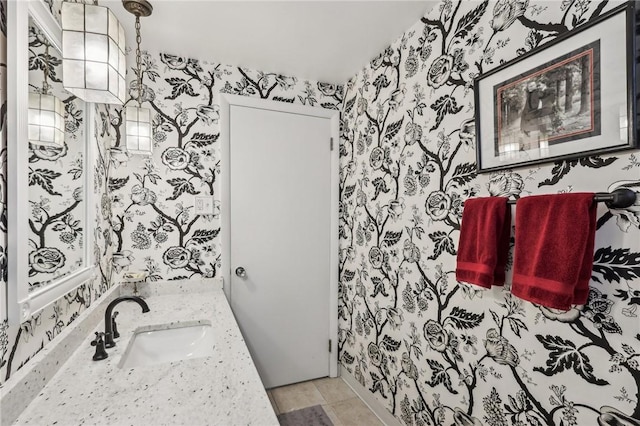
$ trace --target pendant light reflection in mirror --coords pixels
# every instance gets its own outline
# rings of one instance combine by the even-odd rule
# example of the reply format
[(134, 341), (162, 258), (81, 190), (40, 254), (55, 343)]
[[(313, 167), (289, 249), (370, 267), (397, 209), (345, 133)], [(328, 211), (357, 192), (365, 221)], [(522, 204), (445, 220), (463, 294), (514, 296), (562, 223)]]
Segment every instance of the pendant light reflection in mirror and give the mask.
[[(60, 147), (64, 146), (65, 131), (64, 108), (62, 101), (57, 97), (51, 93), (48, 81), (50, 72), (50, 62), (55, 59), (49, 52), (50, 44), (42, 37), (35, 40), (45, 40), (41, 42), (45, 45), (45, 52), (40, 63), (44, 74), (41, 92), (29, 92), (28, 123), (28, 133), (29, 143), (36, 146), (55, 146)], [(37, 31), (34, 26), (31, 31)]]

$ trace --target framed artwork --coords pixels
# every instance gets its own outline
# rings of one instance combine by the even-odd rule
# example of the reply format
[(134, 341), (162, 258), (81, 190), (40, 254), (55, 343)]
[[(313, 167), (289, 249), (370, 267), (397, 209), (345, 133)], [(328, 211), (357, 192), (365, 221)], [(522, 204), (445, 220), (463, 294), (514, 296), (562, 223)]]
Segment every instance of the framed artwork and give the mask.
[(541, 163), (576, 158), (637, 147), (636, 123), (637, 119), (635, 61), (635, 14), (634, 1), (628, 3), (520, 57), (476, 78), (475, 92), (477, 168), (480, 173)]

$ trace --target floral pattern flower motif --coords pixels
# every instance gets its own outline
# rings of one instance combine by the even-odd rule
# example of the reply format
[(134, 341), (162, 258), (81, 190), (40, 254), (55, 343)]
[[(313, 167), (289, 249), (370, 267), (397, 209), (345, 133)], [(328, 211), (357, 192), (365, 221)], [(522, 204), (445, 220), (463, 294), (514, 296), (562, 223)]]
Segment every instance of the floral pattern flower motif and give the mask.
[(433, 349), (439, 352), (444, 352), (447, 348), (449, 341), (449, 337), (448, 333), (444, 329), (441, 324), (433, 320), (429, 319), (425, 324), (423, 328), (424, 336), (427, 341), (428, 345)]
[(640, 426), (640, 419), (630, 416), (625, 414), (619, 410), (613, 407), (607, 406), (602, 406), (600, 409), (601, 414), (597, 417), (598, 425), (601, 426)]
[(427, 84), (433, 88), (436, 89), (444, 85), (448, 80), (451, 74), (453, 66), (453, 57), (447, 54), (444, 54), (439, 57), (432, 63), (427, 75)]
[(337, 85), (335, 84), (319, 82), (318, 85), (318, 89), (323, 95), (328, 96), (332, 96), (336, 94), (337, 90)]
[(524, 187), (524, 181), (520, 175), (510, 170), (500, 171), (492, 173), (487, 184), (487, 188), (491, 196), (510, 197), (519, 197)]
[(114, 148), (116, 147), (110, 149), (109, 154), (110, 161), (114, 168), (119, 168), (122, 164), (126, 164), (129, 159), (129, 155), (127, 151), (120, 148)]
[(51, 161), (55, 161), (67, 155), (68, 150), (68, 146), (65, 142), (63, 146), (45, 145), (39, 145), (29, 144), (29, 151), (36, 157), (41, 160)]
[(384, 259), (384, 255), (382, 251), (379, 247), (375, 246), (370, 249), (369, 256), (369, 260), (373, 268), (377, 269), (381, 267), (383, 263)]
[(403, 352), (401, 359), (401, 364), (402, 370), (407, 377), (412, 380), (418, 380), (418, 372), (417, 368), (415, 364), (411, 359), (407, 352)]
[(461, 123), (460, 128), (459, 135), (460, 139), (464, 146), (467, 151), (471, 148), (475, 146), (476, 131), (475, 122), (475, 118), (471, 118)]
[(186, 169), (189, 165), (190, 161), (190, 156), (188, 152), (181, 148), (177, 147), (169, 147), (163, 152), (161, 157), (162, 163), (168, 167), (173, 170), (182, 170)]
[(507, 30), (519, 17), (523, 16), (528, 6), (529, 0), (499, 0), (494, 7), (493, 14), (493, 18), (490, 22), (491, 27), (495, 32)]
[(383, 166), (384, 161), (384, 157), (385, 157), (383, 148), (378, 147), (374, 147), (370, 155), (370, 159), (369, 160), (370, 164), (373, 169), (378, 169)]
[(408, 122), (405, 128), (404, 140), (407, 145), (412, 145), (421, 140), (423, 134), (423, 130), (421, 126), (412, 122)]
[(398, 329), (401, 325), (403, 321), (403, 315), (401, 310), (396, 308), (388, 308), (386, 312), (387, 319), (389, 322), (390, 326), (394, 329)]
[(519, 362), (519, 356), (514, 346), (509, 343), (507, 339), (500, 335), (496, 329), (492, 328), (487, 331), (484, 343), (487, 353), (496, 363), (513, 367), (517, 366)]
[(43, 247), (29, 253), (29, 263), (30, 271), (29, 275), (32, 275), (36, 273), (46, 273), (50, 274), (64, 266), (66, 258), (64, 254), (58, 249), (54, 247)]
[(111, 260), (114, 271), (118, 273), (122, 272), (124, 269), (129, 267), (135, 259), (132, 252), (128, 250), (125, 250), (121, 252), (114, 252)]
[(555, 321), (565, 323), (569, 323), (573, 322), (579, 318), (581, 313), (580, 309), (577, 307), (573, 307), (568, 310), (561, 310), (542, 306), (538, 306), (538, 307), (545, 318)]
[(589, 292), (587, 303), (584, 308), (583, 315), (587, 318), (592, 321), (595, 327), (609, 333), (613, 333), (622, 334), (622, 330), (611, 314), (611, 312), (614, 302), (608, 298), (606, 294), (604, 294), (596, 288), (592, 287)]
[(375, 343), (371, 342), (370, 342), (368, 346), (368, 352), (369, 358), (373, 366), (379, 367), (381, 364), (384, 356), (381, 352), (379, 348)]
[(403, 255), (406, 260), (410, 263), (414, 263), (420, 261), (420, 251), (418, 247), (408, 239), (403, 242)]
[(142, 223), (138, 223), (137, 228), (131, 234), (131, 239), (133, 243), (132, 247), (140, 250), (147, 249), (151, 247), (151, 239), (150, 235)]
[(406, 78), (413, 77), (418, 71), (419, 64), (418, 60), (414, 47), (411, 47), (408, 55), (404, 62), (406, 73)]
[(288, 90), (294, 87), (297, 81), (298, 80), (294, 77), (288, 77), (283, 75), (280, 75), (276, 76), (276, 81), (279, 86), (284, 90)]
[(363, 115), (367, 111), (368, 105), (368, 101), (367, 99), (363, 97), (359, 97), (357, 101), (357, 114), (359, 115)]
[(429, 217), (435, 221), (439, 221), (443, 220), (448, 216), (451, 205), (451, 200), (450, 196), (442, 191), (435, 191), (430, 193), (426, 200), (425, 205), (426, 212), (429, 216)]
[(175, 70), (182, 70), (186, 68), (188, 63), (188, 59), (187, 58), (175, 55), (161, 53), (160, 56), (161, 61), (169, 68)]
[(483, 426), (481, 421), (476, 418), (469, 415), (465, 413), (460, 409), (456, 407), (454, 411), (453, 417), (455, 426)]
[(184, 268), (188, 265), (191, 259), (191, 252), (183, 247), (177, 246), (172, 246), (167, 249), (163, 255), (163, 259), (164, 263), (174, 269)]
[(145, 188), (138, 184), (132, 188), (130, 197), (133, 203), (141, 206), (145, 206), (151, 204), (155, 204), (157, 200), (157, 196), (154, 192), (147, 188)]
[(132, 99), (138, 100), (141, 95), (140, 101), (143, 102), (150, 102), (154, 101), (156, 96), (154, 91), (146, 84), (142, 84), (142, 88), (141, 93), (138, 89), (138, 84), (137, 80), (133, 80), (130, 84), (129, 90), (129, 94)]
[(403, 82), (398, 89), (394, 90), (391, 94), (389, 98), (389, 105), (394, 111), (398, 109), (398, 108), (403, 102), (406, 91), (405, 85)]
[(196, 115), (208, 126), (218, 123), (220, 116), (219, 109), (221, 108), (217, 105), (199, 105), (196, 109)]
[(389, 214), (392, 219), (396, 220), (401, 217), (402, 214), (404, 210), (404, 202), (401, 200), (393, 200), (389, 202), (387, 209), (387, 210)]

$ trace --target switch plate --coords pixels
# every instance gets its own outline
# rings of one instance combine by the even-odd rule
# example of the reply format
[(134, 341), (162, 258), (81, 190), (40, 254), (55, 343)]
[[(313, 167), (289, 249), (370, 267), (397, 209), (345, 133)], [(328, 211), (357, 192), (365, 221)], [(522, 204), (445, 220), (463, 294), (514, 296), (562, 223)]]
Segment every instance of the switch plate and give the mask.
[(195, 214), (206, 215), (214, 215), (214, 200), (212, 196), (195, 196)]

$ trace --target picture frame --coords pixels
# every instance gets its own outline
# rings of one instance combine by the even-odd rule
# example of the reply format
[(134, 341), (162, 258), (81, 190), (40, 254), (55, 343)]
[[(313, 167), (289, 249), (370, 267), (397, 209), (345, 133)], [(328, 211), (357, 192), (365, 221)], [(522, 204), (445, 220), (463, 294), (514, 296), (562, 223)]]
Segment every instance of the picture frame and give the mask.
[(629, 2), (602, 15), (596, 19), (478, 77), (474, 81), (477, 169), (481, 173), (589, 156), (635, 148), (638, 144), (638, 110), (636, 66), (637, 47), (634, 2)]

